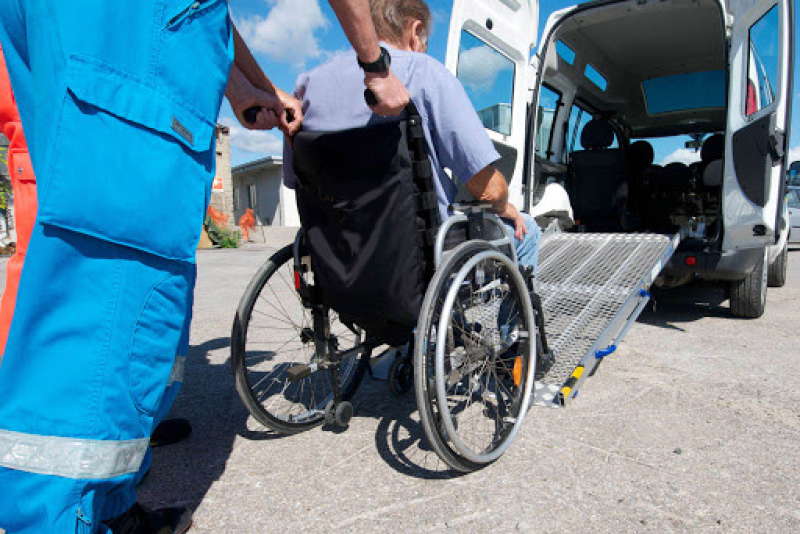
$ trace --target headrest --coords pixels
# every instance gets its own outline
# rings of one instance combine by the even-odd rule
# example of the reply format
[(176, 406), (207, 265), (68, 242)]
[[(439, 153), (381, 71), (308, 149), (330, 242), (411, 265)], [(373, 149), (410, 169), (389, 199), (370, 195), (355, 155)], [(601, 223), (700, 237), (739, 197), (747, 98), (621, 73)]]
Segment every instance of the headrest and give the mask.
[(607, 121), (600, 119), (594, 119), (586, 124), (581, 134), (581, 143), (584, 149), (590, 150), (597, 149), (602, 149), (610, 147), (614, 141), (614, 131)]
[(725, 147), (725, 136), (722, 134), (715, 134), (705, 140), (701, 149), (701, 159), (706, 164), (710, 163), (711, 161), (723, 159)]
[(642, 140), (634, 142), (630, 145), (627, 151), (627, 155), (630, 166), (633, 170), (641, 171), (653, 164), (655, 155), (652, 145), (649, 142)]
[(681, 190), (689, 186), (692, 180), (692, 174), (688, 166), (679, 162), (674, 162), (665, 166), (661, 175), (661, 185), (666, 188)]
[(703, 178), (703, 184), (707, 187), (720, 187), (723, 183), (723, 161), (720, 159), (710, 162), (704, 171)]

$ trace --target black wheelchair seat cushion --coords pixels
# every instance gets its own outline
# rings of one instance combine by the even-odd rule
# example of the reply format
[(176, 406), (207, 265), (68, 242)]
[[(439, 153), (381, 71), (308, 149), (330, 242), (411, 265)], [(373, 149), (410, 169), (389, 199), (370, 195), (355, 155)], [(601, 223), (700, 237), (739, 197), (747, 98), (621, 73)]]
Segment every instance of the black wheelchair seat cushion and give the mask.
[(351, 321), (386, 342), (404, 342), (411, 330), (416, 325), (426, 285), (421, 232), (426, 224), (418, 216), (415, 200), (416, 188), (406, 136), (406, 122), (402, 121), (337, 132), (301, 132), (295, 137), (293, 165), (298, 178), (297, 195), (298, 210), (310, 250), (315, 281), (321, 290), (324, 302), (346, 321)]

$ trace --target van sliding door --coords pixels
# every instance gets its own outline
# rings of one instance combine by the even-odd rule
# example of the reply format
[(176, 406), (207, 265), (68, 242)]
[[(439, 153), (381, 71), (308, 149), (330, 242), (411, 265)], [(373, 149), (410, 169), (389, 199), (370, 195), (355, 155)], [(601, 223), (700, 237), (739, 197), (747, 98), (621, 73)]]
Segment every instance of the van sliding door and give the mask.
[(454, 0), (447, 48), (446, 65), (461, 81), (488, 133), (503, 158), (496, 165), (510, 183), (510, 200), (518, 206), (522, 206), (522, 174), (524, 154), (528, 89), (530, 52), (537, 41), (539, 0)]
[(760, 247), (777, 241), (785, 193), (784, 179), (787, 163), (787, 145), (790, 122), (793, 75), (793, 9), (791, 0), (730, 0), (729, 5), (734, 21), (731, 43), (728, 123), (723, 190), (723, 211), (725, 227), (723, 250), (729, 250)]

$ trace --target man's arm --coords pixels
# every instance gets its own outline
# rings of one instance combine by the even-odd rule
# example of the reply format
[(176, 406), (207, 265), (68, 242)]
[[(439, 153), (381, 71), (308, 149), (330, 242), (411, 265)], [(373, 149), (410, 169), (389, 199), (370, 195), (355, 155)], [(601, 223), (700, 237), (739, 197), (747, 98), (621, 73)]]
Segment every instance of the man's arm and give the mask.
[(513, 221), (515, 228), (515, 237), (520, 240), (528, 231), (524, 220), (515, 206), (508, 201), (508, 188), (506, 180), (502, 174), (490, 165), (480, 171), (465, 183), (466, 188), (475, 199), (492, 205), (492, 211), (499, 216)]
[[(362, 62), (371, 63), (379, 59), (381, 53), (379, 42), (370, 13), (370, 8), (368, 0), (329, 0), (332, 7), (348, 39)], [(409, 92), (390, 70), (383, 73), (365, 73), (364, 85), (375, 94), (378, 103), (371, 107), (377, 114), (387, 116), (395, 116), (400, 114), (410, 99)]]
[[(291, 136), (299, 130), (303, 115), (300, 101), (274, 86), (270, 79), (266, 76), (234, 25), (233, 30), (235, 56), (226, 90), (226, 95), (240, 123), (248, 129), (270, 129), (277, 126), (285, 133)], [(252, 107), (262, 108), (253, 124), (243, 118), (244, 111)]]

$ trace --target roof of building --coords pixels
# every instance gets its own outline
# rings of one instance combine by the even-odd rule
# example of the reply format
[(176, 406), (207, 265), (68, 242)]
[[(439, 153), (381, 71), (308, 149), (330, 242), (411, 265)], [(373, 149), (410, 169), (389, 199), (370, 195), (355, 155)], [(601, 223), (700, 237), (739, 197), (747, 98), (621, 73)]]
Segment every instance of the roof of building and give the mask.
[(232, 173), (233, 175), (265, 169), (277, 166), (282, 166), (283, 162), (283, 158), (278, 156), (268, 156), (268, 157), (260, 159), (237, 166), (232, 169)]

